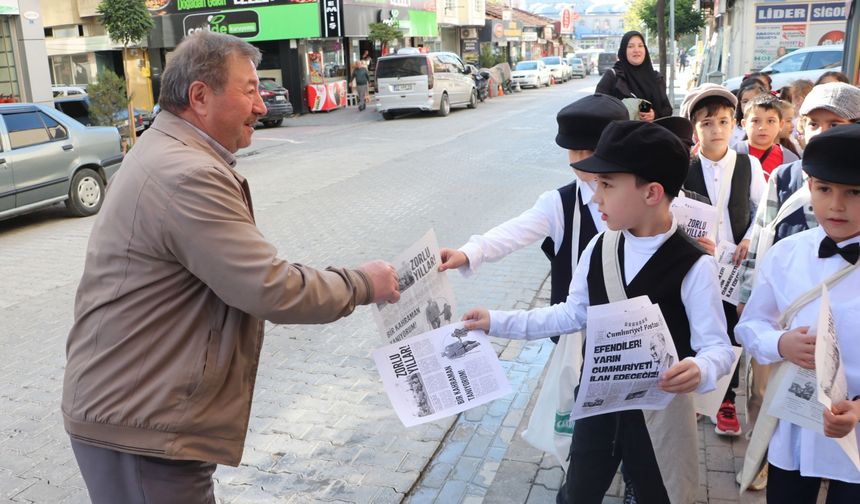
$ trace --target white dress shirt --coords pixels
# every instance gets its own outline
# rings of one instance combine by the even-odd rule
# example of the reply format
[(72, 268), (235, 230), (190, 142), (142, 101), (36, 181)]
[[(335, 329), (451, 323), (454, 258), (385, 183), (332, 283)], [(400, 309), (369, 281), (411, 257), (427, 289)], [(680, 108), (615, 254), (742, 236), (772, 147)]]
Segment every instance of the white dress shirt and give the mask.
[[(722, 159), (715, 161), (708, 159), (700, 153), (698, 154), (702, 167), (704, 181), (708, 193), (707, 195), (713, 206), (717, 206), (719, 193), (721, 177), (728, 169), (734, 165), (738, 154), (732, 149), (728, 149), (725, 155)], [(753, 156), (749, 156), (750, 160), (751, 177), (750, 194), (749, 198), (751, 209), (751, 223), (745, 231), (743, 239), (749, 239), (752, 232), (752, 218), (755, 214), (759, 203), (766, 190), (766, 180), (759, 160)], [(731, 191), (729, 190), (726, 200), (725, 206), (722, 210), (722, 221), (718, 231), (718, 239), (727, 241), (737, 245), (734, 241), (730, 220), (728, 206)]]
[[(735, 356), (727, 335), (726, 323), (717, 278), (717, 264), (711, 255), (703, 255), (690, 269), (681, 284), (681, 295), (687, 317), (690, 321), (691, 347), (696, 353), (695, 357), (690, 357), (699, 367), (702, 381), (696, 391), (703, 394), (714, 389), (718, 379), (729, 372)], [(574, 273), (567, 300), (555, 305), (527, 311), (490, 311), (491, 326), (489, 333), (494, 336), (516, 339), (535, 339), (576, 332), (585, 329), (587, 308), (590, 304), (587, 281), (591, 257), (598, 235), (587, 246)], [(670, 230), (663, 234), (649, 237), (636, 237), (624, 230), (624, 276), (631, 282), (654, 253), (677, 230), (677, 224), (673, 222)]]
[[(459, 268), (462, 275), (469, 276), (476, 271), (483, 262), (495, 262), (514, 252), (539, 240), (548, 237), (552, 239), (557, 254), (563, 240), (565, 227), (573, 224), (564, 222), (564, 212), (559, 190), (551, 190), (542, 194), (531, 209), (493, 228), (482, 235), (474, 235), (460, 249), (469, 259), (468, 265)], [(602, 219), (595, 203), (590, 202), (595, 192), (587, 183), (577, 178), (577, 185), (581, 193), (582, 201), (586, 203), (598, 233), (605, 231), (605, 223)], [(571, 254), (572, 270), (576, 267), (576, 256)], [(580, 245), (576, 242), (571, 244), (575, 251)]]
[(746, 133), (744, 129), (738, 124), (733, 130), (732, 135), (729, 142), (729, 148), (734, 149), (736, 145), (742, 142), (746, 139)]
[[(818, 258), (818, 248), (825, 235), (823, 228), (817, 227), (780, 240), (766, 255), (758, 272), (749, 301), (735, 330), (735, 334), (745, 348), (759, 363), (768, 364), (784, 360), (778, 350), (778, 342), (784, 331), (776, 324), (782, 313), (800, 296), (850, 264), (838, 255), (827, 258)], [(780, 420), (769, 445), (768, 458), (769, 462), (785, 470), (799, 470), (803, 476), (828, 478), (856, 484), (860, 482), (860, 473), (835, 441), (817, 433)], [(857, 326), (860, 315), (860, 269), (856, 269), (829, 290), (829, 298), (835, 322), (838, 342), (847, 380), (849, 397), (860, 395), (860, 349)], [(814, 333), (820, 307), (820, 297), (800, 309), (790, 324), (791, 329), (808, 325)], [(860, 236), (837, 244), (841, 247), (851, 243), (860, 242)], [(860, 429), (855, 429), (860, 440)]]

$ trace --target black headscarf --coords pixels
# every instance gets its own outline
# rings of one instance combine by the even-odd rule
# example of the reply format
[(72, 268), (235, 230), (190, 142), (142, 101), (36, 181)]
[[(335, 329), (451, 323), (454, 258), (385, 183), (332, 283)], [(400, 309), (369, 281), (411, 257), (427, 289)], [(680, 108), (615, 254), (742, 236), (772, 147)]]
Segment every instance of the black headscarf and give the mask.
[[(631, 38), (638, 37), (642, 40), (644, 45), (645, 38), (639, 31), (628, 31), (623, 37), (617, 53), (618, 59), (613, 68), (617, 78), (616, 88), (623, 94), (649, 100), (654, 106), (658, 117), (665, 115), (659, 112), (669, 106), (662, 80), (659, 75), (654, 69), (647, 46), (645, 46), (645, 57), (642, 63), (637, 66), (630, 63), (627, 59), (627, 47)], [(625, 84), (627, 89), (623, 89)]]

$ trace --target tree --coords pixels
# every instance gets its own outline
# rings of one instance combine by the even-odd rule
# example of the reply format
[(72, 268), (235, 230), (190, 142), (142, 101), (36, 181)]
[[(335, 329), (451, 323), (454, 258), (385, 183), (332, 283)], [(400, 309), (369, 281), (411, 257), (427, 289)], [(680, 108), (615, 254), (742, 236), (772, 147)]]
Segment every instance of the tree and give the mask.
[(399, 22), (395, 20), (389, 23), (382, 22), (372, 23), (368, 25), (369, 29), (368, 39), (375, 42), (380, 42), (384, 48), (389, 42), (403, 37), (403, 35), (399, 28)]
[[(98, 8), (98, 12), (101, 17), (101, 21), (114, 41), (121, 42), (123, 46), (123, 62), (128, 61), (128, 50), (130, 45), (137, 43), (147, 37), (154, 26), (152, 18), (145, 5), (144, 0), (103, 0)], [(126, 93), (128, 100), (129, 134), (131, 143), (135, 143), (136, 137), (133, 104), (131, 100), (132, 95), (130, 79), (126, 78)]]
[(128, 105), (125, 80), (112, 71), (106, 69), (99, 77), (97, 83), (90, 84), (87, 89), (90, 102), (90, 114), (94, 125), (111, 126), (119, 126), (122, 121), (120, 112)]
[[(629, 15), (626, 20), (628, 25), (637, 26), (642, 23), (651, 31), (658, 34), (660, 41), (659, 46), (661, 58), (660, 64), (661, 74), (665, 75), (666, 35), (666, 27), (668, 23), (669, 10), (665, 5), (665, 0), (636, 0), (628, 11)], [(675, 40), (678, 41), (682, 36), (697, 33), (705, 27), (705, 21), (701, 11), (694, 10), (693, 5), (694, 0), (675, 0)], [(658, 13), (663, 6), (663, 13), (662, 20)]]

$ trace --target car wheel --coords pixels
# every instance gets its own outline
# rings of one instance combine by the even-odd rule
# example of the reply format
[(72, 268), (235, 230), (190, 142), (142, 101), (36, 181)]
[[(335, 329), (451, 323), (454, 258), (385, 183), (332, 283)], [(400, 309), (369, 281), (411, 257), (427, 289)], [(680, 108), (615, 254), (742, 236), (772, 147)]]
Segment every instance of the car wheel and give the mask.
[(382, 116), (384, 120), (390, 120), (394, 118), (394, 117), (393, 113), (389, 112), (382, 112)]
[(478, 98), (477, 91), (473, 89), (471, 93), (470, 100), (468, 106), (468, 108), (473, 109), (477, 108), (478, 102)]
[(82, 217), (93, 215), (98, 212), (103, 202), (104, 196), (104, 183), (100, 175), (92, 169), (81, 169), (74, 174), (69, 191), (69, 196), (66, 202), (66, 207), (72, 215)]
[(443, 93), (441, 98), (439, 110), (438, 110), (437, 114), (442, 117), (447, 116), (450, 112), (450, 105), (447, 93)]
[(283, 122), (283, 118), (280, 119), (272, 121), (267, 121), (263, 123), (265, 127), (269, 128), (281, 126)]
[(542, 87), (542, 83), (540, 78), (537, 79), (537, 84), (536, 88), (538, 88)]

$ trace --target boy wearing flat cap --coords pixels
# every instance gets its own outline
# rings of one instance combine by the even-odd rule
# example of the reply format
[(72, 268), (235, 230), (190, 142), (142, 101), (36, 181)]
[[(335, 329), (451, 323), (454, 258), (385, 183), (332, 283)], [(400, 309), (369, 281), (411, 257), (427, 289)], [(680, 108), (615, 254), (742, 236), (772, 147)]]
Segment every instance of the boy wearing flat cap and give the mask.
[[(489, 311), (478, 307), (463, 315), (468, 329), (481, 329), (494, 336), (531, 340), (584, 329), (588, 306), (610, 303), (604, 275), (604, 254), (614, 254), (620, 263), (621, 287), (628, 298), (645, 295), (660, 307), (681, 360), (662, 373), (660, 384), (664, 391), (677, 394), (664, 411), (629, 410), (584, 418), (576, 421), (565, 488), (568, 502), (579, 504), (601, 503), (619, 465), (623, 461), (637, 501), (650, 504), (694, 502), (698, 486), (698, 437), (693, 403), (687, 392), (705, 393), (714, 389), (718, 379), (729, 372), (733, 359), (720, 298), (715, 259), (678, 227), (670, 211), (670, 203), (687, 176), (689, 156), (687, 148), (668, 130), (656, 124), (636, 121), (617, 121), (606, 127), (593, 156), (573, 164), (576, 169), (597, 175), (598, 185), (593, 199), (608, 230), (594, 237), (586, 247), (575, 270), (565, 302), (531, 311)], [(616, 250), (604, 245), (606, 238), (619, 240)]]
[[(684, 187), (707, 198), (709, 204), (717, 207), (719, 218), (715, 243), (703, 237), (698, 240), (710, 253), (714, 253), (716, 244), (725, 241), (737, 246), (733, 259), (737, 264), (746, 258), (752, 227), (752, 219), (765, 188), (765, 179), (759, 160), (746, 154), (740, 154), (728, 147), (735, 121), (734, 114), (738, 99), (727, 88), (714, 84), (704, 84), (688, 92), (682, 105), (682, 112), (693, 122), (699, 147), (698, 155), (693, 158)], [(735, 405), (736, 394), (735, 389), (739, 383), (739, 373), (736, 368), (716, 417), (715, 432), (720, 435), (737, 436), (741, 435), (741, 426), (738, 420)], [(738, 318), (736, 306), (724, 301), (723, 308), (727, 323), (727, 333), (731, 341), (735, 344), (734, 331)]]
[(763, 409), (753, 431), (742, 473), (742, 490), (748, 487), (767, 451), (768, 473), (767, 503), (816, 503), (822, 478), (829, 480), (827, 504), (852, 504), (860, 502), (860, 471), (833, 438), (842, 438), (852, 432), (860, 436), (860, 347), (857, 343), (857, 320), (860, 310), (858, 257), (860, 253), (860, 176), (856, 156), (860, 135), (860, 124), (840, 126), (820, 134), (808, 143), (802, 162), (811, 196), (813, 212), (820, 226), (783, 239), (761, 261), (750, 298), (737, 327), (738, 337), (759, 363), (777, 365), (764, 399), (767, 404), (779, 385), (776, 381), (788, 362), (805, 369), (815, 369), (815, 332), (821, 301), (822, 286), (827, 288), (839, 355), (847, 382), (846, 397), (833, 397), (833, 405), (823, 411), (823, 434), (770, 416)]
[[(751, 237), (749, 253), (744, 264), (747, 268), (742, 283), (738, 308), (739, 314), (743, 312), (745, 304), (750, 297), (758, 263), (774, 244), (792, 235), (818, 226), (811, 205), (811, 195), (801, 160), (778, 167), (769, 178), (763, 198), (758, 207)], [(848, 125), (860, 117), (860, 89), (844, 83), (829, 83), (813, 87), (801, 106), (799, 122), (806, 142), (837, 126)], [(770, 370), (753, 359), (749, 362), (752, 368), (747, 407), (747, 425), (754, 425), (760, 409)], [(761, 480), (755, 487), (763, 485)]]

